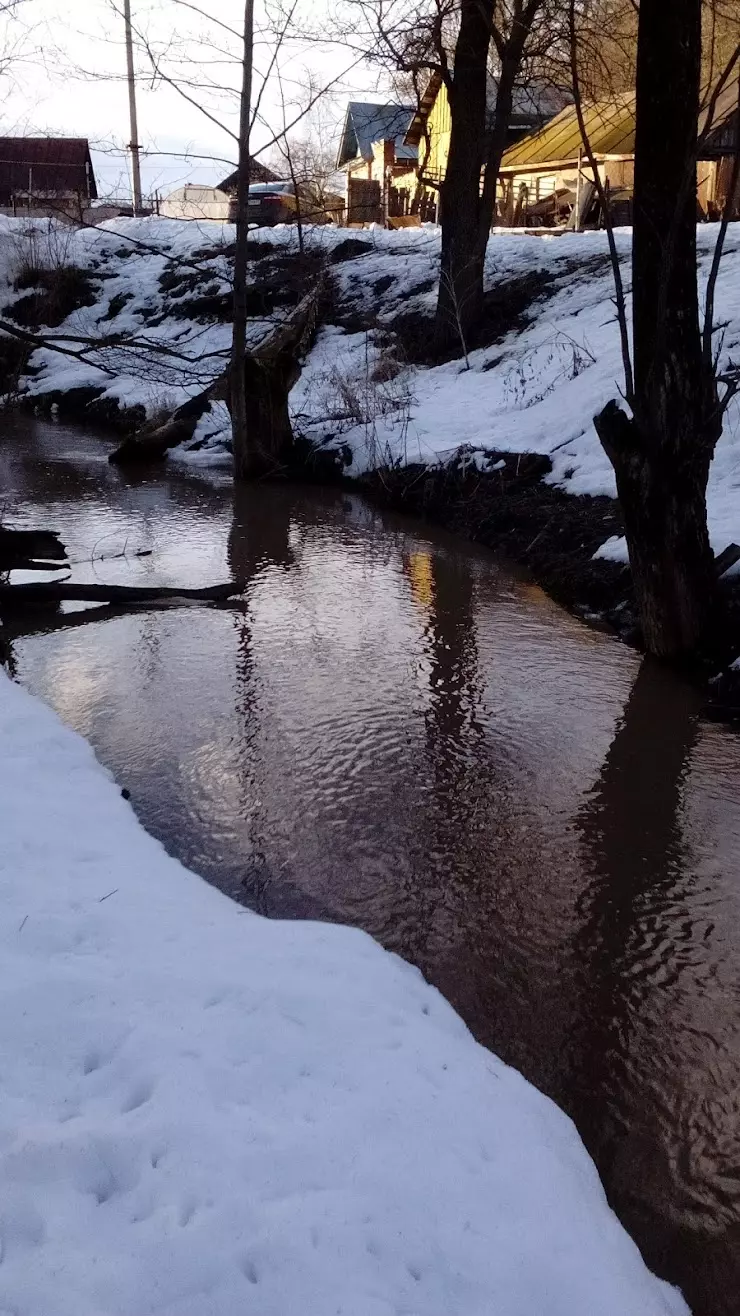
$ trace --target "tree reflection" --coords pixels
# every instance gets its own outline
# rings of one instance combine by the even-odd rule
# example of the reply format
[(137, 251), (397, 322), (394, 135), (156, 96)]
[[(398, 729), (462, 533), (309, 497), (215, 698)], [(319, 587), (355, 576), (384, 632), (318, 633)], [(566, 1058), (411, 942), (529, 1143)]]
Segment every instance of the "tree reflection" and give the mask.
[[(565, 1101), (599, 1167), (612, 1202), (641, 1245), (650, 1264), (706, 1299), (706, 1277), (700, 1255), (707, 1241), (689, 1227), (690, 1204), (676, 1174), (675, 1158), (682, 1155), (679, 1140), (691, 1130), (675, 1128), (685, 1084), (693, 1081), (696, 1056), (676, 1056), (671, 1014), (687, 959), (686, 944), (696, 943), (689, 902), (693, 879), (682, 828), (683, 789), (698, 734), (699, 692), (651, 660), (644, 660), (598, 780), (577, 821), (585, 852), (584, 870), (594, 876), (579, 904), (574, 956), (580, 1014), (571, 1036)], [(676, 1228), (676, 1215), (687, 1221), (686, 1229)]]
[(271, 488), (267, 494), (257, 486), (235, 483), (233, 498), (233, 516), (228, 538), (227, 557), (234, 579), (244, 581), (248, 588), (262, 569), (274, 565), (290, 568), (296, 563), (290, 542), (293, 513), (293, 501), (288, 490)]
[(490, 792), (482, 762), (486, 751), (477, 712), (481, 694), (477, 640), (475, 583), (468, 558), (419, 548), (404, 557), (404, 569), (415, 601), (426, 617), (424, 632), (426, 690), (424, 711), (425, 759), (419, 764), (421, 813), (416, 828), (417, 853), (410, 878), (414, 913), (407, 926), (401, 952), (423, 966), (458, 1005), (460, 980), (457, 943), (465, 928), (464, 907), (489, 872), (481, 852), (481, 813), (486, 809)]
[(460, 781), (459, 767), (464, 758), (464, 748), (472, 732), (475, 737), (475, 710), (480, 694), (478, 674), (478, 654), (475, 629), (475, 587), (469, 561), (464, 557), (451, 557), (441, 551), (417, 550), (405, 555), (404, 566), (414, 599), (426, 616), (424, 631), (426, 649), (429, 661), (429, 698), (426, 714), (428, 752), (434, 761), (436, 784), (443, 786), (445, 778), (452, 787)]
[(233, 514), (227, 542), (227, 559), (233, 579), (244, 583), (244, 604), (233, 614), (236, 633), (235, 728), (234, 732), (238, 765), (241, 845), (247, 857), (234, 897), (253, 908), (265, 913), (270, 874), (264, 799), (265, 768), (260, 742), (261, 724), (259, 686), (255, 669), (253, 597), (255, 583), (263, 572), (274, 565), (288, 569), (295, 563), (290, 541), (292, 518), (290, 501), (281, 491), (270, 489), (268, 497), (257, 487), (234, 483)]
[(244, 603), (234, 615), (236, 634), (236, 724), (234, 733), (239, 776), (240, 852), (248, 855), (233, 897), (271, 917), (330, 918), (330, 912), (292, 881), (286, 862), (280, 860), (278, 837), (270, 807), (270, 771), (273, 767), (270, 723), (263, 706), (263, 688), (257, 666), (254, 630), (255, 586), (269, 580), (269, 573), (276, 568), (297, 571), (300, 565), (291, 543), (298, 523), (305, 524), (308, 510), (320, 524), (320, 509), (312, 509), (299, 491), (271, 486), (268, 491), (256, 486), (234, 486), (234, 508), (227, 546), (228, 562), (234, 579), (245, 582)]

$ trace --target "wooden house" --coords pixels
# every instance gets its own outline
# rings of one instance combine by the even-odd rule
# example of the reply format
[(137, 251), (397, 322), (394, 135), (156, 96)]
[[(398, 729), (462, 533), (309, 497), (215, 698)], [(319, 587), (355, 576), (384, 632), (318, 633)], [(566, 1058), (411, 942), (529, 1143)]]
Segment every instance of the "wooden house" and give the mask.
[(706, 217), (713, 220), (721, 217), (729, 199), (731, 218), (740, 219), (740, 189), (736, 187), (734, 196), (730, 197), (736, 157), (740, 149), (740, 71), (717, 95), (708, 98), (707, 105), (700, 116), (699, 129), (698, 203)]
[(383, 223), (390, 217), (402, 216), (408, 207), (406, 198), (399, 196), (399, 178), (410, 174), (412, 190), (415, 185), (414, 169), (417, 157), (416, 147), (405, 140), (414, 112), (414, 107), (395, 104), (377, 104), (362, 102), (350, 102), (347, 107), (337, 158), (337, 170), (344, 172), (346, 179), (345, 203), (347, 224)]
[[(416, 169), (397, 179), (396, 186), (407, 193), (416, 194), (415, 206), (423, 220), (436, 221), (439, 217), (439, 190), (445, 176), (451, 133), (451, 116), (446, 87), (440, 73), (434, 73), (430, 80), (405, 137), (406, 144), (415, 148), (418, 158)], [(507, 133), (507, 139), (510, 145), (538, 129), (556, 114), (570, 98), (567, 91), (545, 83), (530, 82), (515, 89), (512, 114)], [(498, 90), (497, 79), (491, 75), (488, 84), (487, 100), (489, 119), (493, 118)]]
[[(567, 106), (538, 132), (528, 135), (509, 148), (504, 156), (500, 173), (499, 218), (503, 224), (538, 224), (566, 222), (572, 217), (580, 225), (590, 213), (595, 194), (592, 174), (585, 160), (583, 141), (575, 106)], [(627, 92), (610, 99), (584, 106), (584, 122), (601, 180), (611, 193), (615, 222), (629, 222), (631, 218), (630, 204), (634, 179), (635, 93)]]
[(79, 223), (98, 195), (88, 139), (55, 137), (0, 137), (0, 211), (6, 214), (57, 217)]
[[(569, 105), (538, 132), (525, 137), (507, 150), (502, 163), (498, 205), (502, 222), (517, 225), (564, 225), (576, 228), (599, 225), (603, 219), (575, 108)], [(636, 110), (634, 91), (583, 106), (585, 130), (602, 184), (608, 194), (612, 221), (617, 224), (632, 223)], [(730, 184), (738, 141), (738, 83), (736, 78), (716, 98), (710, 119), (705, 108), (699, 122), (700, 141), (697, 174), (697, 198), (700, 217), (714, 219), (722, 214)]]

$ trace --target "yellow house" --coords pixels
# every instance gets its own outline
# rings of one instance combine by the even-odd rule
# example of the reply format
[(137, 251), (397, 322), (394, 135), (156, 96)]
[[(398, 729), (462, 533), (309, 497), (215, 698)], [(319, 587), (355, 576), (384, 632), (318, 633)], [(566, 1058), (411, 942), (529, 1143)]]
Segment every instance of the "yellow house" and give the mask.
[[(416, 195), (415, 205), (423, 220), (436, 221), (439, 217), (439, 190), (445, 176), (451, 133), (451, 115), (446, 86), (440, 73), (433, 73), (405, 137), (406, 144), (415, 148), (418, 156), (416, 169), (397, 179), (397, 186)], [(569, 97), (567, 91), (545, 84), (531, 83), (516, 89), (507, 138), (510, 145), (538, 129), (563, 107)], [(496, 78), (490, 77), (487, 100), (491, 120), (494, 114), (498, 87)]]

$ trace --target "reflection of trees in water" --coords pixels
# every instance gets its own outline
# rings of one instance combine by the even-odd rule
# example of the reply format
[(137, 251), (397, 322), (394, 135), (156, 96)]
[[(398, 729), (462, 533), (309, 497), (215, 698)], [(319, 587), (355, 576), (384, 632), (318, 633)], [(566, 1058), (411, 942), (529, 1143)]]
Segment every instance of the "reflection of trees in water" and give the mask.
[(680, 814), (683, 784), (697, 733), (697, 700), (690, 686), (647, 660), (640, 670), (598, 780), (576, 822), (587, 852), (585, 870), (595, 876), (580, 902), (574, 961), (584, 969), (584, 1043), (579, 1062), (591, 1068), (598, 1087), (628, 1055), (633, 1029), (645, 996), (652, 991), (652, 977), (646, 961), (646, 919), (650, 919), (650, 940), (653, 946), (669, 944), (676, 901), (680, 900), (685, 860)]
[(431, 593), (429, 618), (425, 630), (430, 661), (430, 699), (426, 719), (428, 752), (434, 768), (434, 787), (439, 808), (449, 807), (465, 784), (472, 745), (479, 746), (481, 730), (475, 715), (480, 697), (479, 663), (475, 624), (475, 587), (469, 563), (465, 558), (452, 558), (438, 552), (431, 557)]
[(258, 486), (234, 484), (233, 515), (229, 532), (227, 554), (233, 577), (247, 583), (247, 592), (261, 569), (274, 565), (288, 568), (294, 565), (295, 559), (290, 544), (290, 537), (294, 508), (290, 493), (281, 489), (261, 490)]
[(434, 551), (409, 556), (404, 564), (416, 602), (426, 611), (425, 644), (428, 671), (424, 721), (424, 755), (416, 770), (419, 777), (417, 847), (407, 900), (411, 908), (401, 952), (415, 960), (463, 1014), (475, 1033), (508, 1059), (517, 1058), (523, 1035), (522, 1019), (529, 1015), (536, 984), (531, 983), (528, 936), (520, 936), (528, 894), (522, 874), (533, 870), (529, 859), (537, 838), (523, 832), (524, 815), (506, 767), (499, 762), (496, 733), (483, 708), (484, 683), (477, 636), (478, 599), (473, 565), (467, 555)]
[(418, 548), (403, 555), (403, 568), (415, 602), (425, 617), (424, 638), (428, 669), (423, 762), (417, 765), (421, 788), (415, 831), (417, 850), (407, 874), (408, 917), (404, 920), (403, 937), (395, 948), (431, 973), (431, 962), (446, 950), (450, 910), (461, 875), (471, 799), (469, 790), (471, 744), (476, 738), (475, 709), (478, 697), (478, 658), (475, 631), (474, 581), (466, 559), (454, 559), (441, 552)]
[(260, 748), (261, 720), (255, 663), (251, 601), (255, 583), (261, 572), (275, 565), (289, 569), (295, 562), (290, 543), (292, 512), (291, 501), (279, 491), (270, 490), (267, 497), (257, 487), (234, 484), (233, 514), (227, 542), (227, 560), (233, 578), (245, 583), (245, 602), (234, 614), (236, 641), (235, 713), (241, 819), (249, 852), (239, 889), (234, 894), (252, 907), (262, 909), (270, 876), (267, 849), (267, 830), (264, 807), (264, 767)]
[[(727, 1284), (740, 1293), (740, 1248), (708, 1237), (717, 1225), (712, 1183), (689, 1185), (689, 1161), (694, 1151), (684, 1141), (708, 1136), (679, 1118), (693, 1087), (706, 1082), (704, 1052), (677, 1054), (671, 1010), (684, 969), (689, 969), (702, 932), (693, 928), (689, 904), (693, 880), (680, 821), (683, 789), (698, 732), (699, 695), (688, 684), (650, 661), (643, 662), (599, 779), (577, 821), (585, 852), (584, 870), (594, 876), (579, 905), (579, 926), (572, 949), (581, 1010), (569, 1044), (565, 1101), (598, 1165), (612, 1201), (654, 1267), (684, 1284), (687, 1295), (713, 1316), (738, 1312), (735, 1297), (727, 1307)], [(711, 1177), (716, 1149), (704, 1148), (704, 1170)], [(723, 1298), (714, 1276), (725, 1274)], [(699, 1119), (706, 1113), (699, 1097)]]

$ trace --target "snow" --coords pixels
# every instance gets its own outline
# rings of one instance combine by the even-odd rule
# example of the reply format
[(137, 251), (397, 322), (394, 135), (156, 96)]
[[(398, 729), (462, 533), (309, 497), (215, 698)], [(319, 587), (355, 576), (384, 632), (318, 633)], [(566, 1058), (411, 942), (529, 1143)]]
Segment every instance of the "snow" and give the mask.
[(625, 537), (617, 536), (613, 536), (605, 541), (593, 555), (593, 560), (604, 560), (614, 562), (621, 564), (629, 562)]
[(221, 400), (212, 403), (199, 419), (194, 433), (191, 439), (181, 444), (170, 452), (169, 459), (183, 464), (204, 467), (220, 467), (231, 468), (233, 464), (231, 422), (227, 404)]
[(0, 673), (0, 798), (2, 802), (0, 1009), (0, 1311), (20, 1316), (232, 1316), (241, 1310), (267, 1316), (453, 1316), (686, 1316), (678, 1293), (653, 1277), (608, 1207), (596, 1173), (570, 1121), (547, 1099), (473, 1040), (460, 1019), (420, 974), (350, 927), (268, 921), (239, 907), (181, 866), (146, 834), (89, 747), (28, 694)]
[[(329, 323), (322, 329), (291, 397), (295, 424), (314, 441), (348, 444), (355, 475), (380, 462), (445, 462), (467, 448), (484, 468), (488, 451), (537, 452), (551, 457), (551, 481), (571, 494), (617, 496), (613, 472), (597, 438), (592, 417), (609, 399), (620, 396), (621, 356), (613, 302), (613, 282), (604, 232), (539, 236), (497, 229), (489, 241), (486, 265), (487, 287), (500, 287), (524, 276), (541, 278), (541, 291), (523, 323), (490, 347), (429, 370), (404, 362), (402, 349), (391, 379), (374, 333)], [(65, 238), (71, 260), (104, 276), (101, 301), (70, 316), (59, 331), (73, 334), (130, 333), (180, 357), (160, 355), (156, 369), (132, 351), (107, 351), (92, 364), (73, 362), (45, 349), (33, 355), (34, 375), (24, 382), (29, 394), (94, 384), (127, 405), (140, 404), (150, 413), (194, 395), (222, 369), (231, 343), (229, 324), (188, 318), (187, 297), (162, 291), (161, 277), (205, 268), (212, 294), (228, 295), (231, 226), (212, 221), (186, 222), (153, 218), (114, 220)], [(431, 226), (387, 232), (379, 228), (353, 233), (328, 226), (305, 230), (307, 244), (330, 253), (349, 238), (369, 245), (367, 254), (331, 266), (337, 299), (347, 324), (376, 321), (391, 332), (400, 314), (433, 311), (439, 263), (439, 230)], [(715, 552), (740, 539), (740, 400), (729, 406), (710, 476), (708, 502), (710, 534)], [(724, 328), (717, 341), (722, 367), (737, 359), (740, 346), (740, 225), (730, 228), (717, 293), (716, 319)], [(229, 462), (229, 427), (218, 412), (206, 418), (208, 442), (177, 451), (176, 458), (196, 465)], [(0, 219), (0, 285), (9, 283), (23, 221)], [(282, 252), (297, 245), (295, 228), (280, 226), (256, 233), (260, 247)], [(700, 284), (705, 285), (718, 227), (701, 225), (698, 231)], [(631, 230), (619, 229), (615, 236), (629, 299)], [(625, 542), (605, 545), (600, 554), (614, 561), (627, 561)], [(263, 333), (269, 317), (252, 328), (256, 337)]]

